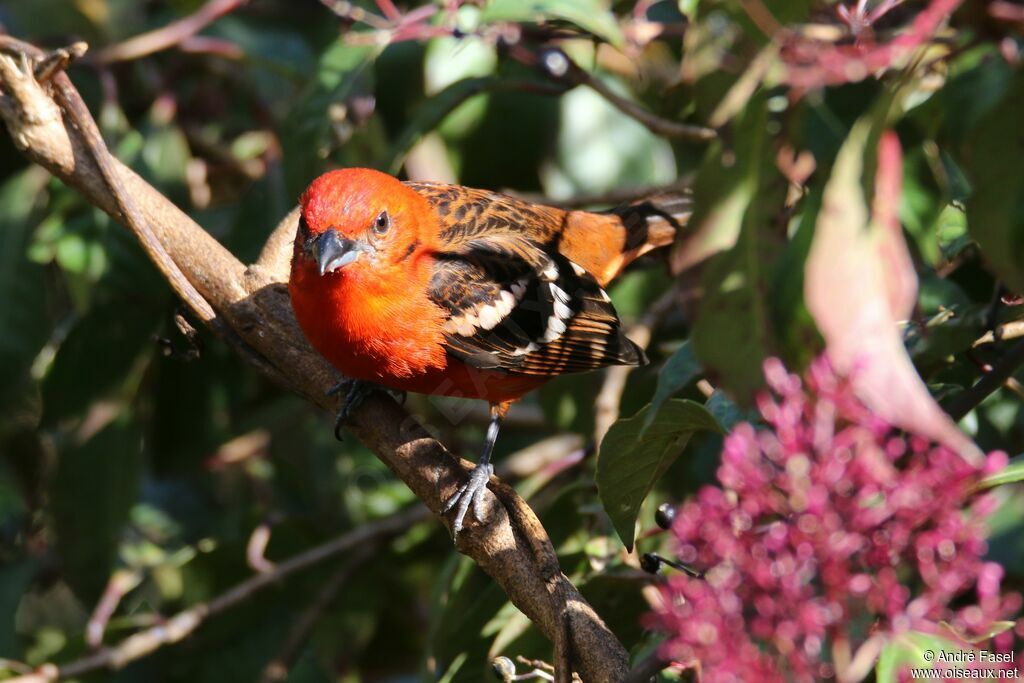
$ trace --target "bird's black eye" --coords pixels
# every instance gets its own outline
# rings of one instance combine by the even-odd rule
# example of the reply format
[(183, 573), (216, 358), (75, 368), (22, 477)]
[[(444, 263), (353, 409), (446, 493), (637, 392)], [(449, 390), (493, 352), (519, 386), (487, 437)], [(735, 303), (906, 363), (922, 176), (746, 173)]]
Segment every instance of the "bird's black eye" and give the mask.
[(378, 235), (383, 235), (390, 229), (391, 223), (390, 218), (387, 211), (382, 211), (377, 217), (373, 226), (373, 231)]

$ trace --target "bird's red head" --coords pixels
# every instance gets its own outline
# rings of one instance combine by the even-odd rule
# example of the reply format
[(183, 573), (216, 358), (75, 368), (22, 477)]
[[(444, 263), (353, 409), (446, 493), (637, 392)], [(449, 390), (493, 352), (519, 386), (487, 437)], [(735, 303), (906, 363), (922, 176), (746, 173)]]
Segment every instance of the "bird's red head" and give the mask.
[(423, 237), (429, 234), (426, 224), (434, 213), (425, 199), (413, 190), (391, 176), (371, 169), (353, 168), (327, 172), (313, 181), (301, 197), (301, 214), (293, 258), (293, 273), (298, 269), (304, 270), (306, 275), (324, 278), (355, 279), (387, 277), (387, 271), (405, 266), (407, 261), (426, 249)]

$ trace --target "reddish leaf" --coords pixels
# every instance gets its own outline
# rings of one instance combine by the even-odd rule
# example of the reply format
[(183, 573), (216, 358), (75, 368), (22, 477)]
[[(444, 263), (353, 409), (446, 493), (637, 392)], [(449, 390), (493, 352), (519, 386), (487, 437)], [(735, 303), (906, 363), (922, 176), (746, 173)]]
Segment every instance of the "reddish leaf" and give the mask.
[(981, 456), (978, 450), (934, 401), (909, 359), (899, 333), (898, 322), (909, 316), (916, 298), (917, 279), (895, 212), (899, 202), (902, 167), (899, 143), (895, 134), (887, 131), (880, 141), (873, 217), (869, 216), (861, 184), (863, 160), (870, 138), (870, 122), (863, 121), (854, 128), (840, 152), (826, 190), (805, 272), (804, 294), (807, 306), (826, 342), (826, 353), (838, 372), (850, 375), (859, 398), (882, 418), (893, 425), (945, 444), (971, 459)]

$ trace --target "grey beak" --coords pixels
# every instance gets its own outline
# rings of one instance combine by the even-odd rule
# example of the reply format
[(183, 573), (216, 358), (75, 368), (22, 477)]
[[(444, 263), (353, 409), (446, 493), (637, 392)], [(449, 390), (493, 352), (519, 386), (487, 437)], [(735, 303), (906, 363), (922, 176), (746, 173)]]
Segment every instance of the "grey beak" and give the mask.
[(321, 276), (336, 271), (353, 262), (358, 258), (359, 252), (364, 250), (363, 245), (356, 241), (344, 238), (335, 229), (328, 229), (315, 239), (314, 254), (318, 264)]

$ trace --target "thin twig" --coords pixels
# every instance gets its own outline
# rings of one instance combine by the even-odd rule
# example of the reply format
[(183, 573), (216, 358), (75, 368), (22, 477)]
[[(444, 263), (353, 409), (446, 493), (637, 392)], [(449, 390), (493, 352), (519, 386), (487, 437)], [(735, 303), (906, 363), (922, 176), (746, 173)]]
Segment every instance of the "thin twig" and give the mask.
[(710, 141), (717, 137), (717, 132), (712, 128), (696, 125), (682, 123), (657, 116), (634, 102), (617, 94), (604, 83), (580, 67), (562, 50), (555, 48), (544, 50), (539, 57), (540, 65), (546, 74), (556, 81), (570, 85), (585, 85), (593, 90), (624, 114), (636, 120), (656, 135), (663, 137), (698, 142)]
[(99, 647), (102, 643), (107, 624), (123, 598), (141, 582), (142, 576), (140, 571), (136, 569), (118, 569), (111, 576), (104, 591), (96, 605), (86, 625), (85, 643), (92, 648)]
[(250, 535), (246, 548), (246, 558), (248, 566), (255, 571), (259, 573), (265, 573), (272, 572), (275, 564), (266, 558), (265, 554), (271, 535), (271, 529), (269, 523), (260, 523), (253, 531)]
[(424, 506), (417, 506), (351, 531), (278, 564), (272, 572), (253, 576), (206, 603), (199, 603), (155, 626), (134, 634), (114, 646), (101, 649), (93, 654), (62, 666), (46, 664), (26, 676), (12, 679), (7, 683), (49, 683), (82, 676), (99, 670), (118, 670), (164, 646), (178, 642), (191, 634), (206, 620), (243, 602), (259, 591), (278, 584), (291, 575), (343, 552), (355, 549), (360, 556), (429, 517), (429, 512)]
[[(595, 443), (599, 445), (610, 427), (619, 417), (622, 396), (629, 376), (636, 367), (621, 365), (611, 367), (606, 370), (602, 387), (595, 401), (595, 430), (594, 435)], [(676, 303), (678, 295), (677, 289), (673, 286), (651, 305), (640, 321), (627, 329), (626, 334), (636, 345), (645, 350), (649, 346), (655, 328)]]
[(660, 656), (656, 650), (650, 654), (639, 662), (630, 671), (623, 683), (650, 683), (653, 677), (670, 665), (670, 661)]
[(249, 0), (210, 0), (192, 14), (153, 31), (147, 32), (100, 50), (93, 59), (96, 63), (103, 64), (134, 60), (175, 46), (192, 37), (212, 22), (246, 4)]
[(972, 347), (977, 347), (986, 344), (1023, 337), (1024, 337), (1024, 320), (1019, 320), (1005, 323), (986, 333), (972, 343)]
[(958, 421), (1004, 384), (1018, 368), (1024, 365), (1024, 341), (1017, 341), (1003, 356), (1000, 360), (971, 387), (962, 391), (951, 400), (946, 407), (946, 411), (954, 420)]
[(385, 19), (365, 10), (361, 7), (345, 0), (320, 0), (321, 4), (337, 16), (343, 20), (355, 23), (362, 23), (374, 29), (381, 31), (389, 30), (393, 26)]

